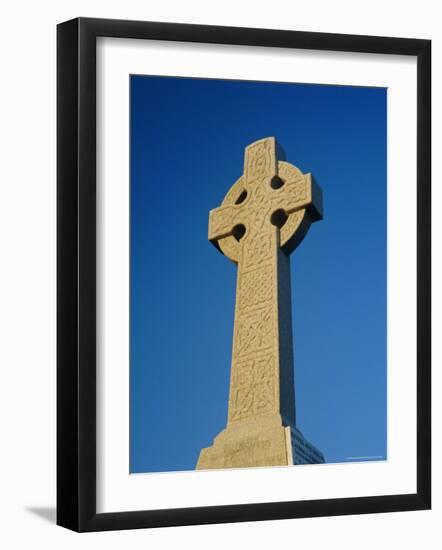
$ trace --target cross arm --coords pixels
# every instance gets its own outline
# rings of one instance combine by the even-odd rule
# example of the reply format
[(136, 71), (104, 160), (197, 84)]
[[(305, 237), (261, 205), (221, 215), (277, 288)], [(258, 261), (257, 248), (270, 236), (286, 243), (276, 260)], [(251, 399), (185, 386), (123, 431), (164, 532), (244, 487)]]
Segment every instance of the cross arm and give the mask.
[(313, 221), (321, 220), (323, 216), (322, 191), (320, 187), (310, 173), (304, 175), (302, 182), (297, 181), (295, 185), (289, 185), (280, 196), (272, 201), (272, 205), (273, 209), (282, 209), (288, 214), (305, 208), (308, 212)]
[(239, 224), (239, 207), (235, 205), (228, 205), (224, 206), (221, 206), (210, 211), (209, 218), (209, 226), (208, 237), (211, 242), (217, 241), (219, 239), (232, 234), (235, 225)]

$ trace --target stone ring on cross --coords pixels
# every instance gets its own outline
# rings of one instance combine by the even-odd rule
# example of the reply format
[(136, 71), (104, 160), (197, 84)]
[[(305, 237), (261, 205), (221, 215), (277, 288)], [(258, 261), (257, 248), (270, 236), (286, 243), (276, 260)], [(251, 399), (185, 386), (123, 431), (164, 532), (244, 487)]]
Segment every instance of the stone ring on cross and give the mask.
[[(273, 136), (254, 142), (245, 148), (244, 165), (244, 172), (227, 193), (220, 207), (213, 209), (209, 217), (209, 240), (232, 261), (238, 264), (241, 247), (239, 243), (246, 244), (246, 248), (255, 248), (263, 240), (270, 238), (272, 234), (279, 237), (279, 245), (288, 255), (298, 246), (307, 232), (312, 222), (322, 219), (322, 191), (311, 174), (304, 174), (293, 165), (285, 161), (285, 154)], [(280, 230), (275, 231), (274, 226)]]

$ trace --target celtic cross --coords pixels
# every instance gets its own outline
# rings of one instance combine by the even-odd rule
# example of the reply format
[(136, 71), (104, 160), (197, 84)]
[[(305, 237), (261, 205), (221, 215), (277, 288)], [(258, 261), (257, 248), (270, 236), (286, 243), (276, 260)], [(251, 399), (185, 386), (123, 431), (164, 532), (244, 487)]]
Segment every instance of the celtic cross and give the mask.
[(290, 428), (295, 426), (295, 412), (289, 254), (300, 244), (312, 222), (322, 219), (322, 192), (310, 174), (305, 174), (284, 160), (284, 154), (274, 137), (269, 137), (250, 144), (245, 150), (243, 174), (228, 191), (221, 205), (209, 213), (209, 240), (225, 255), (238, 265), (233, 345), (227, 428), (216, 438), (213, 446), (202, 450), (197, 468), (209, 468), (281, 464), (291, 463)]

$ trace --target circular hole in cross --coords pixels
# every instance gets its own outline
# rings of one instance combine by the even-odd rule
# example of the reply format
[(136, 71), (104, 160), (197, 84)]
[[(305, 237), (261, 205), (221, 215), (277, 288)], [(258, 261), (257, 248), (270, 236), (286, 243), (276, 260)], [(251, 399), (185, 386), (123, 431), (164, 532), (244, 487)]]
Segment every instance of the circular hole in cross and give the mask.
[(281, 229), (286, 222), (288, 218), (287, 214), (286, 213), (283, 209), (279, 209), (272, 213), (270, 220), (273, 225)]
[(239, 242), (245, 234), (246, 230), (245, 226), (242, 224), (238, 224), (233, 228), (232, 233), (235, 239)]
[(284, 181), (280, 178), (277, 176), (275, 176), (271, 179), (270, 184), (271, 188), (275, 190), (279, 189), (284, 185)]
[(247, 197), (247, 191), (245, 190), (243, 190), (238, 197), (235, 202), (235, 204), (240, 204), (244, 202)]

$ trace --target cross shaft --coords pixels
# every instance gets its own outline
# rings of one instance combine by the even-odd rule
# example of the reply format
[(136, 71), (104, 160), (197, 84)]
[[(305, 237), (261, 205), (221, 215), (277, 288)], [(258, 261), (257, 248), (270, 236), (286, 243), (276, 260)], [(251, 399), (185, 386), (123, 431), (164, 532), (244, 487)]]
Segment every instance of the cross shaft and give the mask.
[[(250, 465), (262, 465), (290, 463), (289, 443), (282, 443), (288, 432), (277, 432), (295, 426), (295, 410), (289, 254), (299, 245), (312, 223), (322, 218), (322, 192), (310, 174), (304, 174), (294, 166), (284, 161), (284, 154), (274, 138), (270, 137), (250, 144), (245, 150), (243, 174), (231, 188), (220, 206), (209, 213), (209, 240), (224, 254), (238, 264), (233, 345), (227, 428), (215, 441), (215, 445), (202, 451), (198, 467), (221, 467), (215, 451), (218, 439), (236, 442), (236, 446), (246, 445), (247, 433), (256, 433), (258, 443), (253, 443), (240, 461)], [(235, 453), (228, 458), (230, 451), (223, 450), (223, 467), (233, 467), (239, 459)], [(264, 452), (259, 443), (264, 437), (271, 441)]]

